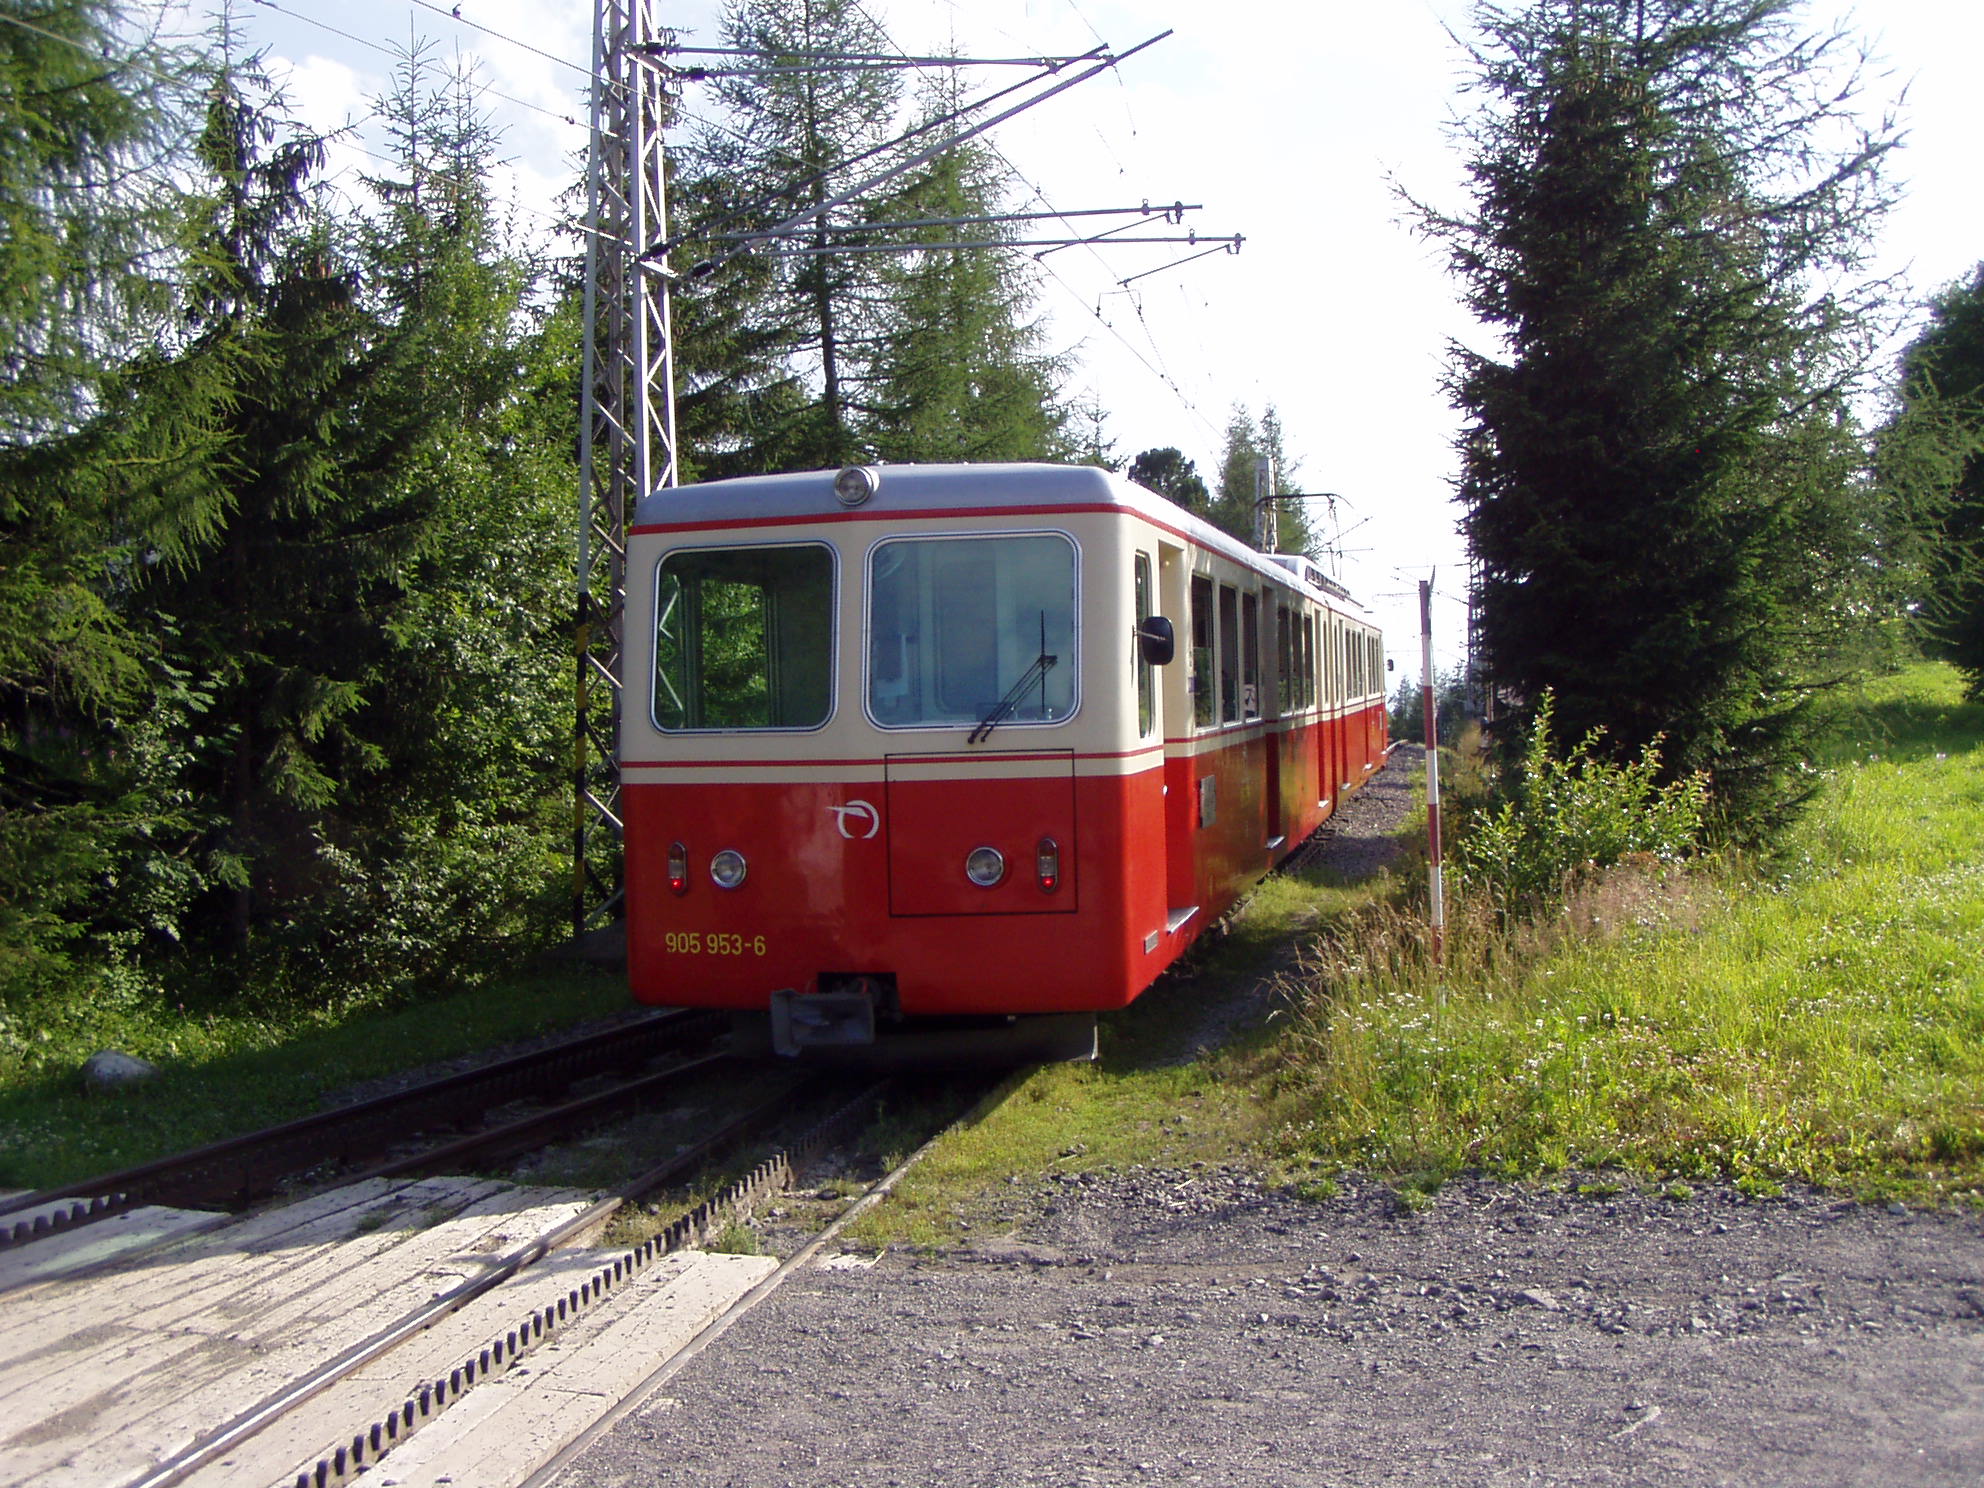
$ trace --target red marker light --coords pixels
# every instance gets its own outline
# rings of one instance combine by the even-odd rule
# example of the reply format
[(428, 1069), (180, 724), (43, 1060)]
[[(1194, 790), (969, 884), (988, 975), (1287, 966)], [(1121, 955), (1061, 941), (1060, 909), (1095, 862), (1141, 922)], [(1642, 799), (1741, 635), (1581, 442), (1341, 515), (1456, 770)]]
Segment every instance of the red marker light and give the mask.
[(1036, 872), (1039, 885), (1043, 892), (1052, 893), (1056, 890), (1059, 880), (1059, 845), (1053, 838), (1042, 838), (1036, 847)]
[(679, 842), (673, 842), (670, 847), (667, 860), (667, 879), (670, 890), (677, 895), (685, 895), (688, 885), (687, 854), (685, 846)]

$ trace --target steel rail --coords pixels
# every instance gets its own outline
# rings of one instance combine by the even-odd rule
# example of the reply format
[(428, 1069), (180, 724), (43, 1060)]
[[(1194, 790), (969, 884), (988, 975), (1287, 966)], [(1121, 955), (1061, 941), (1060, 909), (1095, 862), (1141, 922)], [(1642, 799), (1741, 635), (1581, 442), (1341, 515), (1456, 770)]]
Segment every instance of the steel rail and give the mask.
[[(327, 1162), (358, 1160), (422, 1127), (448, 1124), (506, 1101), (562, 1089), (591, 1074), (632, 1067), (715, 1030), (716, 1021), (707, 1014), (673, 1011), (439, 1079), (121, 1170), (0, 1202), (0, 1249), (20, 1245), (150, 1203), (173, 1203), (186, 1207), (243, 1202), (274, 1189), (278, 1180)], [(71, 1209), (5, 1225), (5, 1216), (72, 1199)]]

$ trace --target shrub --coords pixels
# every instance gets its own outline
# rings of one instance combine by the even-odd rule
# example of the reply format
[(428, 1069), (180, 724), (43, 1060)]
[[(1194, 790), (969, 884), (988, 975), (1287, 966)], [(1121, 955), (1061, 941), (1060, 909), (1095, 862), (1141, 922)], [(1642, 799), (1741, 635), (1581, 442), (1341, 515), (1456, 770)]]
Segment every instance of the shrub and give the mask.
[(1553, 699), (1545, 693), (1500, 807), (1476, 817), (1456, 842), (1454, 858), (1462, 883), (1485, 892), (1502, 914), (1529, 914), (1560, 899), (1576, 877), (1640, 854), (1668, 863), (1693, 854), (1702, 839), (1709, 802), (1707, 781), (1700, 773), (1660, 785), (1657, 745), (1649, 743), (1634, 763), (1616, 764), (1597, 752), (1602, 730), (1594, 729), (1561, 759), (1552, 756)]

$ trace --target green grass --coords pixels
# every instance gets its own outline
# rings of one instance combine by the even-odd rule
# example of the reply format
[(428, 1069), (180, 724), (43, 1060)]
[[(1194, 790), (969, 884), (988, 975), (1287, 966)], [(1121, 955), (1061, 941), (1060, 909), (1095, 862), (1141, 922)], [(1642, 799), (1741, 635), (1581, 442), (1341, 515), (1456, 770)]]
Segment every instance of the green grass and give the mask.
[[(326, 1098), (358, 1082), (625, 1010), (631, 1002), (619, 976), (577, 969), (513, 976), (428, 1002), (387, 1012), (319, 1010), (278, 1015), (245, 1011), (194, 1013), (102, 985), (87, 999), (0, 1010), (0, 1187), (43, 1188), (110, 1171), (320, 1109)], [(112, 1046), (160, 1064), (159, 1078), (121, 1093), (85, 1097), (77, 1071), (91, 1052)]]
[(1336, 937), (1284, 1044), (1283, 1086), (1303, 1109), (1280, 1137), (1289, 1156), (1395, 1174), (1481, 1169), (1517, 1175), (1612, 1167), (1664, 1179), (1720, 1179), (1766, 1195), (1788, 1180), (1919, 1199), (1984, 1196), (1984, 708), (1964, 704), (1953, 672), (1924, 666), (1875, 686), (1843, 712), (1831, 776), (1773, 868), (1724, 865), (1683, 874), (1628, 868), (1587, 889), (1557, 922), (1504, 936), (1484, 912), (1458, 914), (1448, 966), (1434, 973), (1418, 926), (1394, 910), (1375, 910)]

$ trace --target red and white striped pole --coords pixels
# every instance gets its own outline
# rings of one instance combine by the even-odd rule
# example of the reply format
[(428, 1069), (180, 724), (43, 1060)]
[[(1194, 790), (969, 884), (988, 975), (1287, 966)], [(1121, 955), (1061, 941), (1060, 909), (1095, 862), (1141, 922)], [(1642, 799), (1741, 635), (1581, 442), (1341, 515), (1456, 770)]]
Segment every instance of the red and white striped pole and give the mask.
[(1431, 578), (1419, 583), (1422, 663), (1422, 702), (1425, 724), (1427, 823), (1429, 859), (1431, 947), (1435, 965), (1443, 961), (1444, 913), (1437, 720), (1431, 628)]

